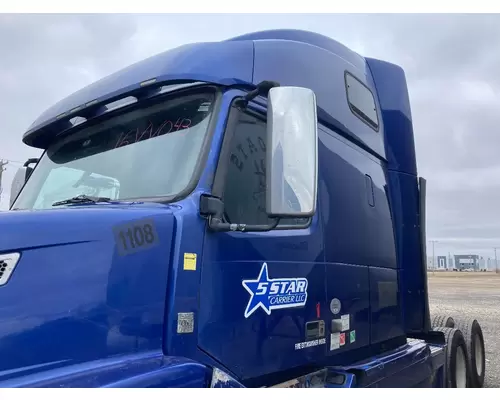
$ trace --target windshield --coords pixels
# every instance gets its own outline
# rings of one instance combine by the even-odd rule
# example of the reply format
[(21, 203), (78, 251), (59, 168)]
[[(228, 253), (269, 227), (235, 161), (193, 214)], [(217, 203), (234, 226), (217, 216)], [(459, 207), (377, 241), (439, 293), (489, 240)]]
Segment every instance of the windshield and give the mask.
[(38, 209), (51, 208), (54, 202), (64, 200), (80, 195), (107, 197), (113, 200), (175, 196), (187, 187), (194, 173), (206, 135), (215, 97), (213, 93), (197, 93), (174, 98), (146, 108), (133, 110), (81, 131), (59, 141), (46, 151), (13, 206), (17, 209)]

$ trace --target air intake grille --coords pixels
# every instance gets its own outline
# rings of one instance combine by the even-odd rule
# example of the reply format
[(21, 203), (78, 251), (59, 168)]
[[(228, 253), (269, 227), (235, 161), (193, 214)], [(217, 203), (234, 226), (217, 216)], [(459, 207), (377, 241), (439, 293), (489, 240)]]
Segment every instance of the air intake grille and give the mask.
[(12, 253), (10, 254), (0, 254), (0, 286), (5, 285), (8, 281), (14, 270), (18, 262), (20, 256), (19, 253)]

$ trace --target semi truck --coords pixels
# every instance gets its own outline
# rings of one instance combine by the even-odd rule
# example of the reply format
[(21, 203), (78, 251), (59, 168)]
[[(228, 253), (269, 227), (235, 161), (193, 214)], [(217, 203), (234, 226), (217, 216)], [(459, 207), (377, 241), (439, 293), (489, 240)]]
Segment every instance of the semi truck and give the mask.
[(426, 270), (426, 180), (418, 175), (409, 94), (404, 69), (390, 62), (361, 56), (335, 40), (314, 32), (280, 29), (249, 33), (222, 41), (186, 44), (145, 59), (77, 91), (45, 111), (23, 134), (23, 143), (43, 151), (41, 157), (28, 160), (14, 178), (10, 210), (0, 215), (0, 387), (311, 387), (334, 388), (374, 387), (483, 387), (485, 370), (484, 339), (479, 321), (430, 314)]

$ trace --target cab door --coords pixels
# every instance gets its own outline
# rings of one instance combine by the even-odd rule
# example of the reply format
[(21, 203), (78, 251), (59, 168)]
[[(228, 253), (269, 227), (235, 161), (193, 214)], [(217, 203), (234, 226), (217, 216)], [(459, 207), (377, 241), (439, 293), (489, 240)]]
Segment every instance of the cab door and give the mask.
[[(215, 232), (207, 230), (204, 241), (198, 340), (201, 349), (227, 367), (240, 379), (248, 379), (285, 370), (316, 361), (325, 356), (327, 345), (323, 315), (326, 307), (324, 252), (320, 220), (317, 215), (310, 219), (283, 220), (276, 229), (266, 232)], [(266, 122), (264, 113), (234, 108), (231, 112), (227, 127), (214, 185), (214, 194), (223, 197), (227, 222), (265, 225), (269, 223), (265, 208), (266, 190)]]

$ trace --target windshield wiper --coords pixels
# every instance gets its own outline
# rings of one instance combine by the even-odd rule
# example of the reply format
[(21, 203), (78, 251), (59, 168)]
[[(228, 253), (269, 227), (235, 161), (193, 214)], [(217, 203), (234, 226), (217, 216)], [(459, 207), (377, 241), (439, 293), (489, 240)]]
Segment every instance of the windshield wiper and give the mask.
[(69, 204), (73, 204), (90, 203), (94, 204), (98, 202), (110, 202), (112, 198), (104, 197), (99, 197), (83, 195), (78, 195), (78, 196), (68, 199), (60, 201), (58, 201), (52, 204), (52, 206), (56, 206)]

